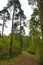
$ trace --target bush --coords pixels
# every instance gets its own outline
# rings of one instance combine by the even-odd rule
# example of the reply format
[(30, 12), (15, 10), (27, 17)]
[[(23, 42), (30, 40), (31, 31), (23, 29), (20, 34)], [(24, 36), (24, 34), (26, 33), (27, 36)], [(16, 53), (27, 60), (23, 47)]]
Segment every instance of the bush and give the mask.
[(26, 51), (30, 54), (35, 55), (35, 51), (30, 49), (29, 49)]
[[(9, 56), (10, 48), (10, 37), (6, 36), (8, 37), (0, 38), (0, 58), (4, 58)], [(12, 45), (12, 53), (13, 55), (16, 54), (20, 53), (20, 45), (14, 38)]]
[(35, 52), (31, 50), (32, 51), (29, 51), (30, 54), (35, 55)]
[(16, 41), (14, 41), (12, 47), (12, 52), (13, 54), (17, 54), (20, 53), (20, 44)]

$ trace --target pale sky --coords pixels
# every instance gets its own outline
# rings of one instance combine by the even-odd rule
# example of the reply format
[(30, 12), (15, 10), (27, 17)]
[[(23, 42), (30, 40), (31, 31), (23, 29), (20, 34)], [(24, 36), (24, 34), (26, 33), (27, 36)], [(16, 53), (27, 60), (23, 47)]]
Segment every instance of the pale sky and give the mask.
[[(31, 8), (28, 4), (28, 0), (20, 0), (21, 5), (23, 10), (24, 10), (24, 14), (26, 15), (28, 21), (30, 18), (32, 13), (32, 9)], [(4, 9), (2, 8), (5, 7), (7, 4), (7, 0), (0, 0), (0, 10)], [(5, 29), (4, 33), (8, 35), (10, 33), (11, 29), (11, 22), (7, 23), (8, 26), (8, 27), (9, 28)], [(26, 32), (27, 35), (28, 33), (28, 29), (27, 27), (25, 32)], [(1, 30), (1, 29), (0, 28), (0, 30)]]

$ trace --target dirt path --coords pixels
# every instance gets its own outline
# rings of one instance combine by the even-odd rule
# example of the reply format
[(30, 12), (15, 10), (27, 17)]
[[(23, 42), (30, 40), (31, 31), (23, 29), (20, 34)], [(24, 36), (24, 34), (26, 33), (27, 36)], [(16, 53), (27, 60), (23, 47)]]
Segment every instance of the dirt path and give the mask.
[(3, 65), (37, 65), (37, 62), (35, 60), (33, 55), (25, 54), (23, 55), (14, 62), (11, 62)]

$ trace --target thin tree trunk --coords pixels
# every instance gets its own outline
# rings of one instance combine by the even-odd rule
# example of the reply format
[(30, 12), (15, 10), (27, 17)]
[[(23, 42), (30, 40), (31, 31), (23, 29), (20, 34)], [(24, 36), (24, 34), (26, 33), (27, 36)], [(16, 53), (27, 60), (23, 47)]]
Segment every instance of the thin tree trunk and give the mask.
[(22, 41), (22, 35), (21, 24), (21, 16), (20, 19), (20, 54), (22, 50), (22, 43), (23, 39)]
[[(4, 28), (5, 20), (3, 19), (2, 31), (2, 37), (3, 39)], [(4, 17), (5, 19), (5, 15), (4, 13)]]
[(13, 11), (12, 20), (12, 24), (11, 35), (10, 46), (10, 58), (12, 55), (12, 48), (13, 36), (13, 27), (14, 19), (15, 7), (14, 7)]

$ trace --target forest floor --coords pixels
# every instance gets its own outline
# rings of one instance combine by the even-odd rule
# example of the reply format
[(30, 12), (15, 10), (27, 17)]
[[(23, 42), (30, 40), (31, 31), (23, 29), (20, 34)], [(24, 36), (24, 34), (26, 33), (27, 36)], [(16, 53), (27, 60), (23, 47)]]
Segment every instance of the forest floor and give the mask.
[(19, 58), (14, 61), (14, 59), (12, 62), (8, 62), (3, 64), (1, 63), (0, 65), (38, 65), (35, 59), (35, 56), (27, 53), (24, 53), (24, 54), (19, 57)]

